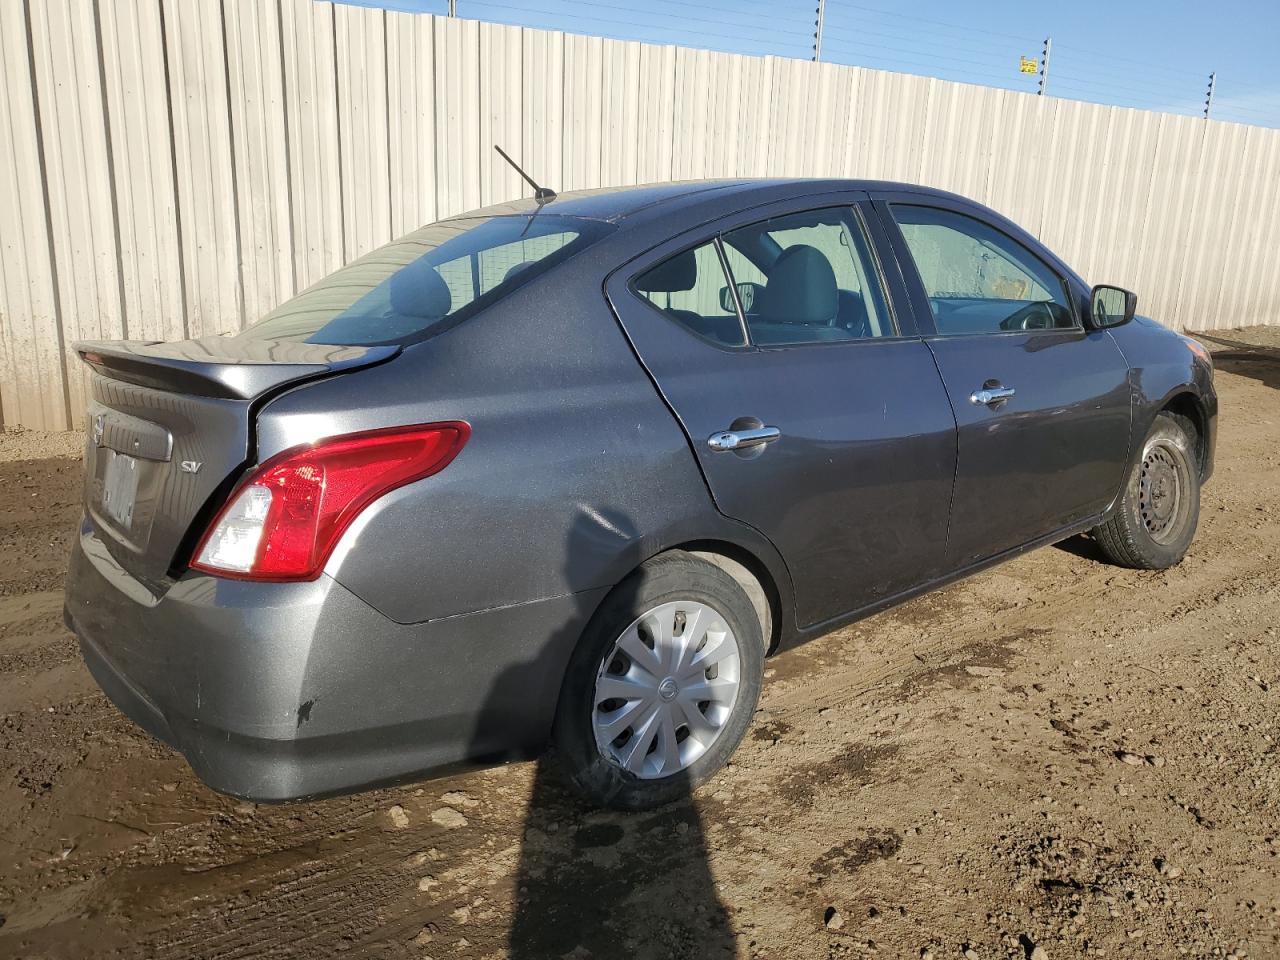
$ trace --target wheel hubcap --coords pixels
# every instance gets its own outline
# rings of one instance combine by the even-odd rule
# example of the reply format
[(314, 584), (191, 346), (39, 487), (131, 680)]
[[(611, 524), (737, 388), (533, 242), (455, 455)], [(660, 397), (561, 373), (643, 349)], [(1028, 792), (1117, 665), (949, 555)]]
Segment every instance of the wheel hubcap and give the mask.
[(1166, 543), (1178, 535), (1185, 510), (1185, 497), (1187, 464), (1183, 452), (1167, 441), (1158, 440), (1149, 447), (1142, 462), (1139, 487), (1139, 513), (1148, 533), (1157, 542)]
[(686, 768), (704, 754), (719, 737), (732, 712), (740, 683), (740, 659), (737, 639), (724, 618), (710, 606), (695, 601), (677, 601), (653, 607), (624, 630), (604, 658), (597, 675), (591, 718), (598, 748), (605, 758), (642, 779), (663, 778)]

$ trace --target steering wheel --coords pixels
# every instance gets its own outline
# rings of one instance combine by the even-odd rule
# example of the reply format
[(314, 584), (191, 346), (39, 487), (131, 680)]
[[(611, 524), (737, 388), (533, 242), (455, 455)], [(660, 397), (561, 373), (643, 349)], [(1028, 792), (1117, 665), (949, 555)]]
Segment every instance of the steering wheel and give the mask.
[(1001, 322), (1000, 327), (1004, 330), (1042, 330), (1053, 329), (1057, 327), (1056, 317), (1050, 308), (1049, 302), (1043, 301), (1035, 301), (1024, 306)]

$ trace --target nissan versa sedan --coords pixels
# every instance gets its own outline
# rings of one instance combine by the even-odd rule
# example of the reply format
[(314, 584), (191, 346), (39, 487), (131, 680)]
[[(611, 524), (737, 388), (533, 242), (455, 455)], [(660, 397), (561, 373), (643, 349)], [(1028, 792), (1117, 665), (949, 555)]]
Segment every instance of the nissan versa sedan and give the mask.
[(1196, 530), (1200, 486), (1212, 473), (1217, 409), (1210, 358), (1198, 343), (1135, 315), (1135, 295), (1117, 287), (1089, 285), (1026, 232), (986, 207), (937, 190), (876, 181), (775, 180), (680, 183), (570, 194), (496, 206), (426, 226), (347, 265), (235, 335), (178, 342), (78, 343), (92, 376), (83, 517), (70, 568), (65, 615), (98, 682), (126, 714), (181, 752), (214, 789), (260, 801), (306, 798), (422, 777), (459, 764), (530, 757), (551, 746), (568, 777), (592, 802), (637, 810), (665, 803), (714, 775), (740, 743), (758, 701), (765, 656), (1040, 545), (1087, 532), (1114, 563), (1159, 569), (1181, 560)]

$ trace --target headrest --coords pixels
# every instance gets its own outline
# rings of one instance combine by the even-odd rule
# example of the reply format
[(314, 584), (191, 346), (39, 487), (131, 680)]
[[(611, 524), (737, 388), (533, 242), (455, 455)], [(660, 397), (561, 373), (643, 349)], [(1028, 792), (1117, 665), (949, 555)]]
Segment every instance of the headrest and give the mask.
[(525, 270), (534, 265), (536, 261), (530, 260), (526, 260), (515, 264), (506, 271), (503, 276), (502, 282), (506, 282)]
[(768, 273), (764, 289), (757, 298), (756, 312), (761, 320), (775, 323), (830, 324), (837, 315), (838, 289), (834, 272), (828, 259), (817, 248), (806, 245), (795, 245), (784, 250)]
[(452, 299), (448, 286), (431, 264), (424, 258), (420, 258), (403, 267), (391, 276), (389, 282), (389, 297), (392, 310), (403, 316), (420, 317), (437, 319), (445, 316), (451, 311)]
[(697, 277), (697, 265), (695, 251), (691, 249), (678, 254), (658, 265), (636, 279), (634, 288), (645, 293), (676, 292), (691, 290), (695, 286)]

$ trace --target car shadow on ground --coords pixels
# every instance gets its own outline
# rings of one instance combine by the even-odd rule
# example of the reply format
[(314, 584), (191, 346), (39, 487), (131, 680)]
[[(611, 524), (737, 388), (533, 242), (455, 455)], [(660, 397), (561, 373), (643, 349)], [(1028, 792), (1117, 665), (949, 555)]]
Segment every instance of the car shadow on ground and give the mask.
[(1274, 389), (1280, 389), (1280, 348), (1261, 346), (1214, 336), (1199, 332), (1194, 334), (1196, 338), (1210, 343), (1221, 349), (1215, 349), (1212, 353), (1215, 367), (1226, 372), (1255, 379)]
[[(624, 957), (645, 960), (732, 957), (736, 941), (711, 871), (703, 824), (687, 781), (678, 799), (654, 811), (632, 813), (595, 808), (577, 795), (552, 752), (538, 757), (524, 825), (513, 893), (513, 913), (508, 942), (509, 960), (546, 960), (552, 958)], [(477, 726), (473, 753), (482, 753), (496, 738), (509, 737), (512, 719), (532, 694), (527, 664), (507, 669), (495, 680)], [(577, 515), (568, 534), (566, 558), (599, 548), (599, 538), (632, 529), (626, 518), (610, 515), (607, 525), (585, 513)], [(582, 607), (549, 646), (569, 650), (576, 645), (593, 610)], [(628, 589), (627, 580), (614, 590)]]
[(1110, 563), (1095, 540), (1088, 533), (1082, 533), (1070, 537), (1053, 545), (1057, 548), (1080, 558), (1103, 564)]

